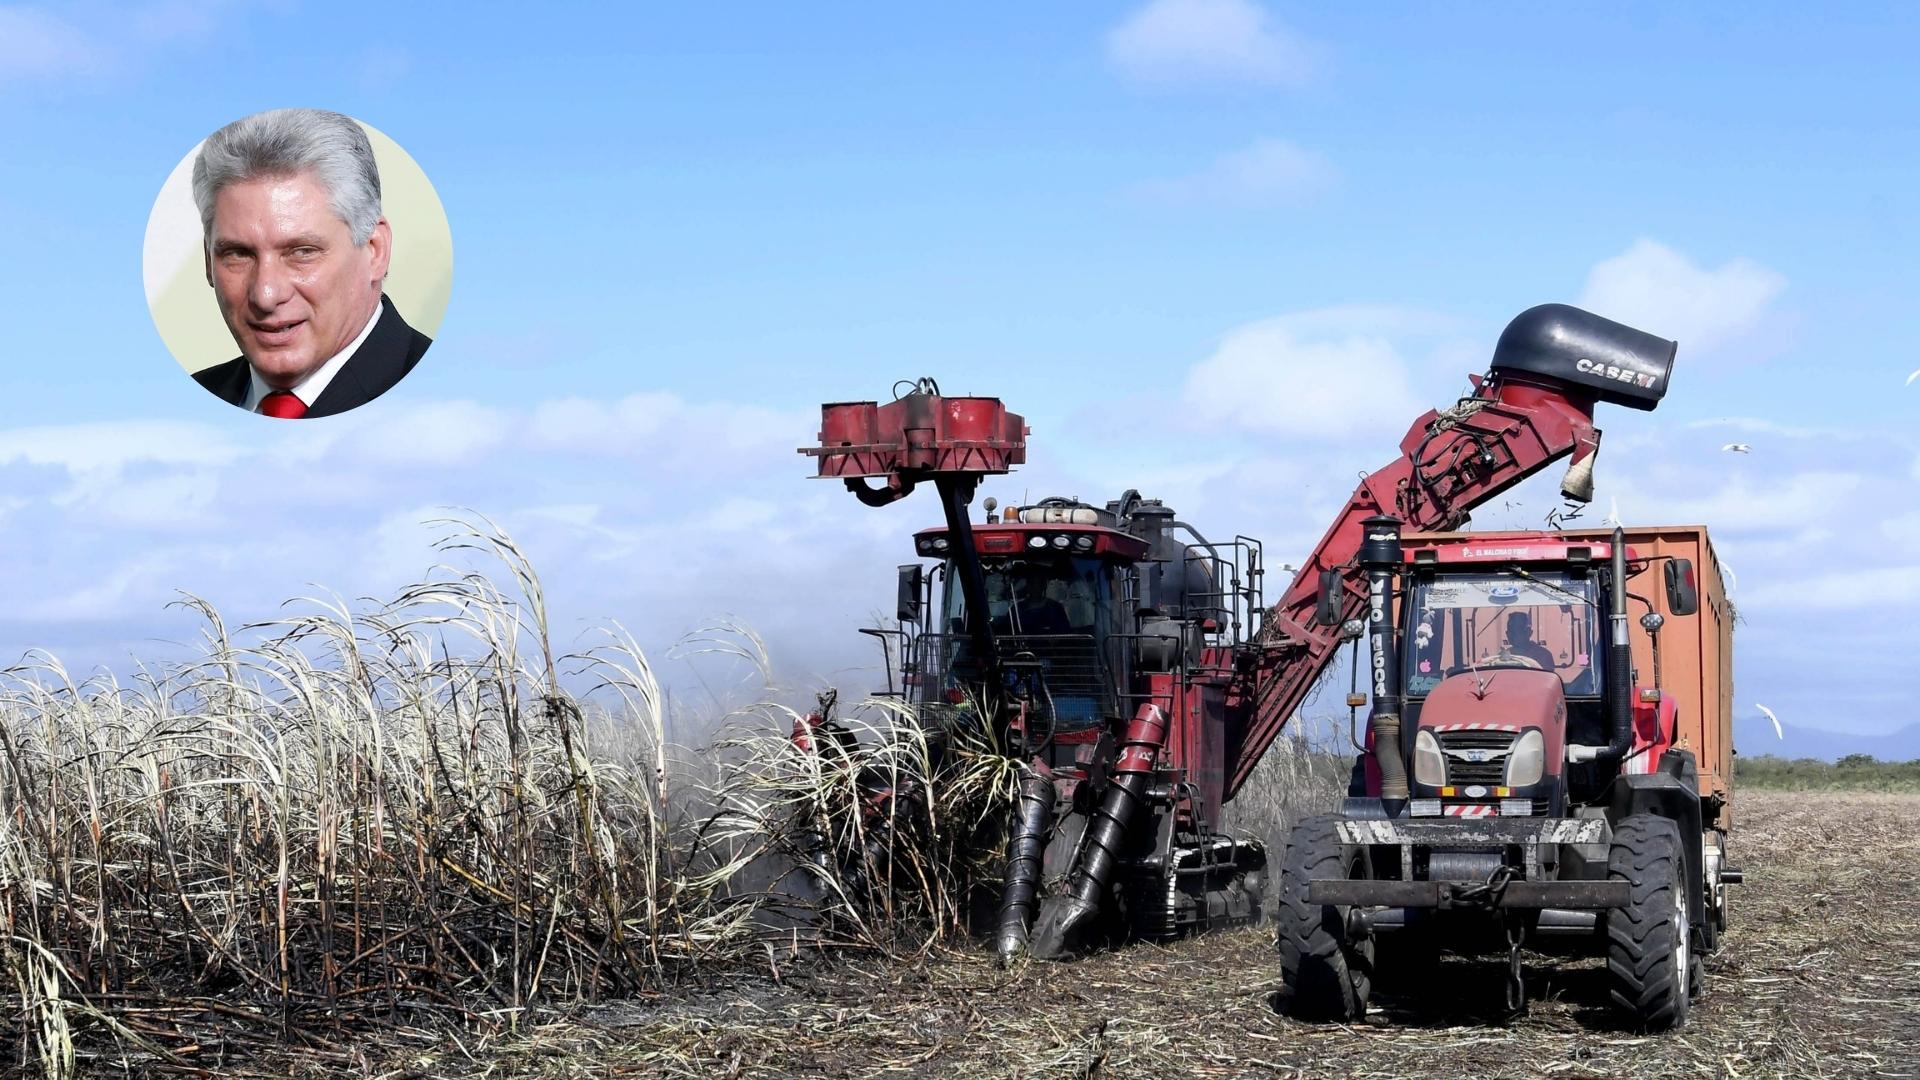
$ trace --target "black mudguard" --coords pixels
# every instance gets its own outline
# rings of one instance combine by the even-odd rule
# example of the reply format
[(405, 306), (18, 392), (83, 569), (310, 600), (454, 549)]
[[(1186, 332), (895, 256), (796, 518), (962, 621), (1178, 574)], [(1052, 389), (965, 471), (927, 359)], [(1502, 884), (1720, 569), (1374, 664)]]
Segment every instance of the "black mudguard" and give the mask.
[(1683, 838), (1692, 925), (1701, 926), (1705, 917), (1702, 806), (1698, 792), (1697, 761), (1690, 751), (1670, 749), (1661, 756), (1653, 772), (1642, 775), (1621, 775), (1612, 782), (1607, 793), (1609, 827), (1616, 827), (1630, 815), (1645, 813), (1671, 819), (1679, 826)]

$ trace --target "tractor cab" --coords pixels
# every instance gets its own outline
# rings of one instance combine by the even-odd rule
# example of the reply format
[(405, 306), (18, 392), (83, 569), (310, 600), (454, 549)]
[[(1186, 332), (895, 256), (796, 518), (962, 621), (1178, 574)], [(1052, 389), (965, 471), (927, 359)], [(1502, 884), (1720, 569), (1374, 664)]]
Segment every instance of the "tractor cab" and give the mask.
[[(1413, 534), (1406, 537), (1398, 657), (1412, 816), (1560, 816), (1601, 799), (1620, 773), (1645, 772), (1670, 743), (1670, 705), (1657, 692), (1636, 693), (1638, 671), (1614, 682), (1609, 638), (1615, 596), (1632, 595), (1613, 588), (1613, 545), (1600, 541), (1579, 542), (1537, 534)], [(1631, 719), (1630, 741), (1619, 755), (1602, 755), (1623, 712)], [(1647, 570), (1648, 562), (1628, 546), (1620, 563), (1629, 579)], [(1378, 791), (1379, 775), (1370, 758), (1365, 782)]]
[(1565, 813), (1567, 795), (1566, 746), (1607, 742), (1608, 712), (1604, 701), (1608, 591), (1599, 579), (1610, 554), (1607, 545), (1570, 545), (1548, 541), (1519, 544), (1467, 544), (1408, 548), (1413, 571), (1406, 579), (1402, 642), (1404, 712), (1412, 738), (1413, 811), (1422, 816), (1542, 815)]

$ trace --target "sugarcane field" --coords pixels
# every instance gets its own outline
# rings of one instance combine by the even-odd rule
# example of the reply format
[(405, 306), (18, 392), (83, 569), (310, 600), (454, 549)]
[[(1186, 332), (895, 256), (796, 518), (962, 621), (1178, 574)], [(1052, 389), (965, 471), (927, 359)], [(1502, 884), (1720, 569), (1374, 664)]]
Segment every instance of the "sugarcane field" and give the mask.
[[(1654, 1040), (1613, 1024), (1596, 964), (1538, 958), (1543, 988), (1527, 1017), (1508, 1020), (1486, 1005), (1498, 995), (1495, 973), (1452, 960), (1437, 966), (1435, 985), (1387, 997), (1365, 1022), (1334, 1027), (1297, 1024), (1273, 1008), (1276, 980), (1246, 977), (1271, 963), (1271, 936), (1259, 926), (1093, 958), (1068, 986), (1044, 967), (1003, 973), (974, 952), (938, 950), (914, 959), (880, 957), (799, 968), (769, 957), (761, 970), (688, 992), (669, 991), (545, 1024), (480, 1048), (449, 1045), (382, 1057), (382, 1075), (426, 1075), (483, 1061), (499, 1076), (935, 1076), (962, 1070), (1010, 1076), (1391, 1077), (1438, 1075), (1511, 1076), (1899, 1076), (1919, 1023), (1911, 1001), (1919, 920), (1913, 869), (1873, 840), (1872, 819), (1915, 825), (1920, 796), (1821, 792), (1807, 800), (1769, 789), (1752, 797), (1742, 826), (1752, 865), (1767, 868), (1767, 882), (1750, 890), (1724, 952), (1707, 964), (1716, 988), (1683, 1034)], [(1858, 845), (1885, 853), (1864, 863), (1844, 854)], [(1880, 928), (1868, 937), (1856, 931), (1868, 919)]]
[(1167, 0), (1058, 5), (416, 5), (0, 0), (0, 402), (0, 1034), (0, 1080), (310, 1080), (1426, 1078), (1920, 1078), (1920, 304), (1919, 8), (1900, 4), (1570, 8)]

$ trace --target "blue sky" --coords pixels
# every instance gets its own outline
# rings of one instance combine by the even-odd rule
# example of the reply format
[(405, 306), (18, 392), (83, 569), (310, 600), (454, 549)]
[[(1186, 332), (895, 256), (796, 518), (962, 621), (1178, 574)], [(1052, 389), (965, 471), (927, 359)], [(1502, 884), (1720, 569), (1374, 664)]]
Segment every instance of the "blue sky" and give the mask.
[[(1513, 313), (1543, 301), (1576, 302), (1682, 342), (1672, 395), (1656, 414), (1604, 413), (1599, 503), (1633, 522), (1704, 520), (1738, 578), (1740, 695), (1801, 726), (1883, 731), (1920, 716), (1909, 634), (1882, 629), (1920, 604), (1920, 396), (1916, 270), (1920, 14), (1910, 7), (1621, 5), (1602, 12), (1465, 5), (1349, 8), (1211, 0), (1092, 4), (589, 7), (422, 9), (302, 3), (163, 3), (0, 4), (0, 323), (11, 358), (0, 378), (0, 556), (12, 569), (0, 653), (49, 646), (81, 668), (155, 655), (195, 627), (163, 606), (178, 588), (209, 597), (242, 622), (318, 585), (349, 596), (388, 594), (432, 561), (422, 519), (457, 504), (499, 519), (532, 550), (566, 633), (617, 618), (654, 648), (723, 613), (759, 629), (788, 680), (861, 681), (870, 646), (852, 628), (884, 604), (906, 535), (938, 515), (930, 504), (874, 512), (802, 476), (817, 401), (883, 395), (893, 379), (932, 373), (950, 390), (998, 393), (1034, 423), (1033, 466), (992, 493), (1160, 494), (1208, 532), (1264, 535), (1276, 564), (1315, 540), (1357, 471), (1383, 463), (1419, 409), (1451, 399)], [(392, 135), (434, 179), (454, 230), (452, 304), (427, 362), (377, 406), (323, 425), (272, 425), (217, 405), (165, 356), (141, 298), (140, 241), (157, 187), (193, 142), (235, 116), (285, 104), (340, 109)], [(1480, 523), (1533, 526), (1556, 503), (1548, 480)]]

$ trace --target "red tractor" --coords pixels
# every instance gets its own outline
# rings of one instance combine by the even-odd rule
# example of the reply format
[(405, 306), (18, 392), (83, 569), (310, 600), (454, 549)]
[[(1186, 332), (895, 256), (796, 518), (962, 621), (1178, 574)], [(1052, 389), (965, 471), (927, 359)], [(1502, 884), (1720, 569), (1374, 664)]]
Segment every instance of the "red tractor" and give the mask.
[(1279, 890), (1278, 941), (1293, 1012), (1306, 1018), (1352, 1019), (1364, 1012), (1373, 985), (1384, 978), (1432, 978), (1436, 950), (1482, 951), (1492, 929), (1509, 956), (1508, 1007), (1524, 1005), (1519, 948), (1529, 937), (1606, 955), (1612, 998), (1632, 1025), (1649, 1030), (1679, 1026), (1700, 986), (1700, 957), (1715, 948), (1726, 923), (1725, 886), (1741, 879), (1724, 861), (1730, 817), (1731, 618), (1705, 529), (1692, 526), (1593, 532), (1402, 533), (1397, 518), (1369, 518), (1356, 576), (1365, 581), (1372, 707), (1366, 748), (1341, 811), (1296, 825), (1288, 842)]
[[(1391, 515), (1414, 530), (1457, 530), (1472, 509), (1560, 458), (1571, 458), (1562, 494), (1587, 502), (1599, 436), (1591, 418), (1601, 400), (1651, 410), (1665, 393), (1674, 344), (1561, 304), (1527, 310), (1509, 325), (1470, 397), (1419, 418), (1401, 443), (1402, 457), (1366, 477), (1277, 605), (1264, 608), (1259, 544), (1246, 538), (1212, 544), (1159, 504), (1131, 493), (1102, 507), (1054, 498), (973, 524), (966, 511), (979, 479), (1024, 462), (1026, 425), (994, 398), (944, 398), (928, 380), (893, 402), (825, 405), (817, 456), (819, 476), (842, 479), (866, 504), (884, 505), (931, 481), (941, 494), (947, 524), (916, 535), (916, 554), (937, 561), (930, 576), (918, 565), (901, 568), (904, 687), (926, 724), (984, 723), (1024, 765), (995, 937), (1000, 955), (1065, 956), (1117, 925), (1149, 937), (1258, 917), (1265, 852), (1216, 832), (1220, 810), (1242, 785), (1374, 600), (1359, 574), (1368, 519)], [(1412, 745), (1413, 734), (1378, 733), (1398, 716), (1376, 692), (1372, 746)], [(1340, 971), (1348, 986), (1371, 962), (1361, 949)], [(1384, 822), (1405, 817), (1410, 796), (1381, 803)], [(1320, 903), (1322, 917), (1380, 906)], [(1314, 989), (1296, 987), (1296, 1002), (1316, 1001)], [(1344, 834), (1335, 843), (1344, 855), (1356, 843)]]

